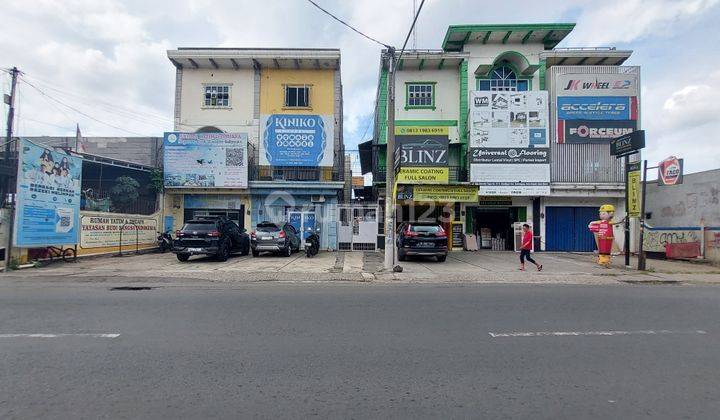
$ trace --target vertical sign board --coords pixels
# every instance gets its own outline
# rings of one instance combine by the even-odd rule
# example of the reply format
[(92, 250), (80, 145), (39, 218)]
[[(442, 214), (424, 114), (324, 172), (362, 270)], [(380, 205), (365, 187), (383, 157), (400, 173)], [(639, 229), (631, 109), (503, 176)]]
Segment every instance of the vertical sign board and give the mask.
[(627, 134), (638, 129), (639, 93), (638, 84), (638, 74), (634, 73), (609, 74), (605, 73), (557, 73), (555, 81), (554, 97), (557, 109), (556, 132), (557, 143), (607, 143), (614, 138)]
[(641, 213), (641, 173), (640, 162), (634, 162), (628, 164), (626, 168), (627, 174), (627, 183), (626, 187), (627, 191), (627, 212), (629, 217), (634, 218), (639, 218)]
[(171, 188), (248, 188), (248, 180), (247, 133), (197, 133), (165, 132), (163, 144), (164, 158), (164, 186)]
[(329, 167), (333, 166), (334, 142), (334, 115), (307, 115), (271, 114), (261, 116), (262, 139), (260, 149), (260, 165), (275, 166), (286, 166)]
[(479, 195), (518, 195), (533, 196), (550, 194), (550, 153), (548, 135), (548, 93), (544, 91), (524, 92), (506, 92), (474, 91), (470, 94), (470, 178), (472, 183), (479, 185)]
[(69, 245), (78, 243), (82, 169), (82, 159), (65, 153), (44, 148), (21, 138), (17, 178), (17, 204), (14, 225), (14, 245), (18, 247), (39, 247), (53, 245)]
[(396, 172), (397, 183), (418, 184), (447, 184), (449, 180), (448, 158), (449, 150), (449, 132), (448, 127), (418, 126), (395, 126), (395, 157), (394, 168)]

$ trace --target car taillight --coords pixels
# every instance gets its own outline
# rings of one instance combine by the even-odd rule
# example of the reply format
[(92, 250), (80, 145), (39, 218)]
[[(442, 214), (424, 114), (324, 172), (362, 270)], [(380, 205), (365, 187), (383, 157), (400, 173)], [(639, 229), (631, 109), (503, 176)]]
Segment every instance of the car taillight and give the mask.
[(218, 237), (220, 236), (220, 232), (216, 230), (208, 233), (208, 236), (211, 237)]
[(285, 232), (281, 230), (279, 233), (279, 238), (285, 238), (286, 236)]
[(412, 228), (408, 227), (405, 232), (405, 235), (410, 237), (414, 237), (418, 236), (418, 233), (410, 230)]
[(447, 237), (446, 233), (442, 227), (439, 227), (439, 230), (435, 233), (436, 237)]

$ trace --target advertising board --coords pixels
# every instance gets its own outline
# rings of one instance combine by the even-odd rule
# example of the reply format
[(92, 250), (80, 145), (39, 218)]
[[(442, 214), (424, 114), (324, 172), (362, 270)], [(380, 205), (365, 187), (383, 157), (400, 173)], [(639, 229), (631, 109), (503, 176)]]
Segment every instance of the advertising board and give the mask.
[(683, 159), (679, 159), (674, 156), (670, 156), (658, 164), (658, 185), (666, 186), (675, 185), (679, 185), (683, 183)]
[(633, 120), (558, 120), (558, 141), (562, 143), (607, 143), (614, 138), (631, 133), (637, 129), (637, 121)]
[(557, 75), (556, 90), (558, 96), (638, 96), (638, 79), (637, 74), (630, 73), (618, 74), (599, 74), (577, 73), (565, 73)]
[(260, 147), (260, 164), (271, 166), (306, 166), (310, 167), (325, 166), (333, 166), (334, 124), (334, 115), (304, 115), (282, 114), (261, 115), (262, 140)]
[(82, 159), (60, 151), (51, 150), (21, 138), (20, 143), (17, 179), (17, 200), (14, 224), (14, 245), (20, 247), (39, 247), (53, 245), (66, 245), (77, 244), (80, 222), (79, 218), (81, 195)]
[(199, 133), (165, 132), (163, 144), (164, 160), (164, 186), (170, 188), (248, 188), (248, 164), (247, 133)]
[(626, 169), (627, 171), (627, 196), (628, 202), (627, 204), (628, 208), (627, 212), (629, 217), (634, 218), (640, 217), (641, 211), (641, 177), (640, 162), (634, 162), (627, 165)]
[(451, 202), (476, 202), (478, 194), (478, 190), (477, 186), (467, 185), (414, 185), (412, 193), (414, 201)]
[(395, 166), (396, 170), (402, 167), (448, 167), (448, 152), (449, 148), (448, 127), (408, 127), (403, 126), (395, 128)]
[(131, 217), (121, 216), (108, 215), (84, 215), (80, 218), (82, 227), (80, 244), (82, 248), (92, 248), (115, 247), (119, 246), (120, 236), (120, 232), (122, 229), (122, 245), (125, 246), (138, 244), (141, 245), (156, 244), (157, 240), (157, 219), (153, 216), (135, 216)]
[(559, 120), (633, 120), (637, 119), (637, 107), (635, 97), (592, 96), (584, 96), (580, 97), (576, 96), (560, 97), (557, 98), (557, 114)]
[(470, 181), (479, 186), (479, 195), (546, 195), (550, 193), (550, 177), (548, 127), (548, 93), (543, 91), (525, 92), (506, 92), (474, 91), (470, 94)]
[(449, 169), (446, 167), (400, 167), (396, 177), (396, 182), (400, 184), (448, 184), (449, 180)]

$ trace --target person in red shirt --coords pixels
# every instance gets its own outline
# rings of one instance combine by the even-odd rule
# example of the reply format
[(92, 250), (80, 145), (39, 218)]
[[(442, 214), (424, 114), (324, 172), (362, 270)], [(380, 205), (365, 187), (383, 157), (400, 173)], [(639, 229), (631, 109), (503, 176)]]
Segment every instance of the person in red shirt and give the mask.
[(520, 270), (525, 272), (525, 259), (536, 266), (538, 271), (542, 271), (543, 266), (532, 259), (531, 254), (533, 237), (532, 233), (528, 224), (523, 224), (522, 231), (523, 231), (520, 258), (521, 265)]

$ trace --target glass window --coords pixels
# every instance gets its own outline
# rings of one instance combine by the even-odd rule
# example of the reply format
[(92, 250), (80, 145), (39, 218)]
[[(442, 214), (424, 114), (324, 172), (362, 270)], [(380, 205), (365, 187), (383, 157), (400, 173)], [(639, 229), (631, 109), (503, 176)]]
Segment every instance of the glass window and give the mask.
[(409, 107), (432, 107), (434, 104), (434, 84), (429, 83), (425, 84), (413, 83), (407, 85), (407, 96), (406, 105)]
[(204, 106), (209, 107), (230, 107), (230, 85), (205, 85), (205, 89)]
[(304, 85), (302, 86), (285, 86), (285, 107), (309, 107), (309, 87)]
[(516, 75), (510, 66), (503, 65), (492, 70), (489, 80), (481, 80), (479, 83), (479, 90), (502, 91), (527, 91), (529, 87), (529, 84), (527, 80), (518, 80)]

